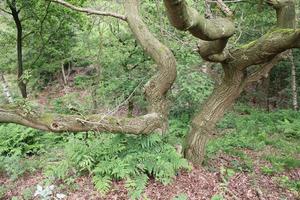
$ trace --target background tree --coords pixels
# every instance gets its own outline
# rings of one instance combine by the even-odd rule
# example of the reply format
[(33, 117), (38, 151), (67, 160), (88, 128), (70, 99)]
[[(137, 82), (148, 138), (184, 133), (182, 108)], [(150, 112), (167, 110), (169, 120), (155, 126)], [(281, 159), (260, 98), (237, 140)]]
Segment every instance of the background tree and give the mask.
[[(23, 98), (28, 97), (27, 85), (29, 78), (33, 78), (33, 74), (46, 77), (52, 76), (53, 72), (59, 67), (62, 60), (72, 60), (71, 53), (76, 43), (75, 30), (80, 29), (80, 25), (83, 19), (78, 14), (69, 12), (64, 8), (55, 6), (49, 2), (40, 0), (38, 1), (28, 1), (16, 0), (12, 1), (8, 0), (0, 5), (3, 16), (1, 25), (4, 26), (0, 33), (4, 37), (1, 37), (1, 44), (3, 44), (3, 53), (8, 55), (1, 57), (1, 68), (8, 69), (14, 69), (15, 64), (17, 61), (17, 74), (19, 87)], [(12, 52), (14, 47), (14, 43), (16, 43), (17, 49), (16, 54)], [(73, 51), (74, 60), (76, 56)]]

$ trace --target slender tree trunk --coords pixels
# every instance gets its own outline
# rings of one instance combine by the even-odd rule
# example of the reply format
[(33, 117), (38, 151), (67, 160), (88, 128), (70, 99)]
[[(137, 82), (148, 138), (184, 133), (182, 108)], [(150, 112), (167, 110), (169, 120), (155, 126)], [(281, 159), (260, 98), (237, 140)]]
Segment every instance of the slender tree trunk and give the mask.
[(215, 131), (215, 127), (217, 122), (222, 118), (226, 110), (232, 106), (243, 90), (244, 86), (244, 76), (243, 72), (239, 71), (235, 71), (231, 73), (230, 72), (230, 76), (224, 78), (221, 84), (216, 87), (212, 94), (204, 104), (201, 111), (195, 115), (192, 121), (190, 130), (187, 136), (186, 142), (185, 153), (185, 157), (189, 160), (196, 165), (201, 165), (203, 161), (205, 153), (205, 147), (211, 135), (213, 135)]
[(4, 95), (7, 100), (7, 102), (12, 103), (13, 103), (13, 99), (10, 93), (8, 85), (3, 74), (4, 73), (0, 73), (0, 79), (2, 83), (3, 91)]
[(19, 18), (19, 11), (21, 10), (17, 10), (15, 1), (12, 1), (11, 5), (10, 3), (9, 5), (14, 21), (16, 25), (17, 33), (17, 59), (18, 71), (17, 75), (18, 81), (18, 85), (21, 92), (23, 98), (27, 98), (27, 93), (26, 84), (23, 79), (22, 81), (23, 69), (23, 60), (22, 55), (23, 57), (22, 50), (22, 26), (21, 22)]
[(67, 79), (65, 73), (64, 64), (62, 61), (61, 67), (63, 79), (63, 82), (66, 87), (67, 84)]
[(294, 62), (293, 51), (290, 51), (291, 68), (291, 78), (292, 92), (293, 108), (294, 110), (298, 110), (299, 106), (298, 108), (298, 101), (297, 90), (296, 73), (296, 67)]

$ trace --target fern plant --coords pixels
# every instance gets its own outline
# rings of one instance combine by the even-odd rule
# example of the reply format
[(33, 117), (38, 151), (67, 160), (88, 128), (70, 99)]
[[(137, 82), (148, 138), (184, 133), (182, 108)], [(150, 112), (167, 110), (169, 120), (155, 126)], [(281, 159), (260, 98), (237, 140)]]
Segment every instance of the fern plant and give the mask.
[[(66, 145), (64, 150), (65, 154), (65, 159), (60, 162), (67, 162), (69, 170), (75, 169), (79, 173), (90, 173), (93, 177), (93, 182), (97, 190), (99, 190), (102, 194), (106, 194), (110, 189), (112, 181), (125, 180), (126, 184), (125, 185), (129, 192), (129, 194), (132, 199), (136, 199), (141, 196), (148, 181), (149, 177), (153, 177), (157, 180), (164, 184), (169, 184), (179, 169), (189, 169), (189, 165), (187, 161), (180, 156), (176, 151), (173, 146), (166, 142), (165, 138), (157, 134), (155, 134), (148, 136), (128, 136), (119, 134), (117, 135), (108, 134), (106, 135), (102, 135), (96, 138), (92, 137), (85, 141), (78, 138), (78, 135), (70, 139), (70, 140)], [(59, 175), (57, 178), (68, 177)], [(70, 173), (66, 171), (65, 174)]]
[(62, 137), (51, 133), (43, 133), (37, 130), (13, 124), (9, 124), (5, 125), (0, 125), (0, 155), (6, 156), (17, 155), (31, 155), (38, 154), (44, 152), (46, 148), (62, 141)]

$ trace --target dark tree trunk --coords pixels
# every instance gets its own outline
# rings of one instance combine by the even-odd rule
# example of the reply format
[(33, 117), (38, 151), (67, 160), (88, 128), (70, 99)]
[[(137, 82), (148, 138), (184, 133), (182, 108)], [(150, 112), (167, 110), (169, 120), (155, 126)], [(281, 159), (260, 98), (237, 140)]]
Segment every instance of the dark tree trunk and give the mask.
[(15, 0), (13, 0), (13, 1), (9, 3), (9, 5), (14, 21), (16, 25), (17, 33), (17, 57), (18, 73), (17, 71), (18, 85), (20, 90), (23, 98), (27, 98), (27, 93), (26, 84), (23, 79), (22, 81), (23, 71), (23, 60), (22, 55), (23, 57), (22, 50), (22, 25), (20, 20), (19, 15), (20, 10), (17, 10)]
[(134, 102), (133, 101), (131, 97), (128, 101), (128, 112), (127, 117), (133, 117)]

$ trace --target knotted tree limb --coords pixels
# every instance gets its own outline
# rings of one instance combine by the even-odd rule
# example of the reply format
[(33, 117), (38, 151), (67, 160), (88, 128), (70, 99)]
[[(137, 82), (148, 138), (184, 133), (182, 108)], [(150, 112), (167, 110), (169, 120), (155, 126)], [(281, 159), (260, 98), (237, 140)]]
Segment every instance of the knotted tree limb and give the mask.
[(179, 30), (185, 31), (189, 31), (193, 35), (198, 38), (203, 40), (210, 41), (231, 37), (234, 33), (235, 30), (234, 25), (231, 20), (225, 18), (205, 19), (204, 15), (200, 15), (196, 10), (188, 6), (185, 0), (164, 0), (165, 5), (168, 17), (172, 25)]
[(205, 60), (215, 62), (219, 62), (225, 60), (226, 56), (223, 52), (226, 46), (229, 37), (233, 35), (235, 31), (234, 23), (230, 20), (226, 18), (222, 18), (218, 17), (216, 18), (206, 19), (204, 15), (200, 15), (196, 10), (188, 6), (186, 0), (164, 0), (164, 2), (169, 20), (173, 26), (179, 30), (188, 31), (194, 36), (200, 39), (198, 50), (201, 56)]
[[(198, 50), (201, 56), (205, 60), (212, 61), (221, 63), (224, 71), (224, 75), (221, 84), (217, 85), (213, 92), (203, 104), (199, 113), (195, 113), (186, 140), (185, 157), (189, 159), (192, 163), (200, 166), (204, 158), (205, 146), (210, 137), (213, 135), (216, 124), (222, 117), (225, 113), (227, 109), (231, 107), (249, 82), (256, 81), (266, 75), (277, 62), (277, 55), (289, 49), (300, 47), (300, 29), (291, 28), (290, 24), (294, 24), (295, 16), (295, 11), (294, 0), (270, 0), (277, 4), (273, 6), (276, 10), (279, 29), (271, 31), (255, 41), (248, 44), (232, 50), (226, 50), (226, 45), (228, 40), (234, 33), (230, 32), (224, 36), (220, 31), (224, 25), (215, 23), (216, 26), (204, 27), (212, 34), (207, 34), (202, 28), (203, 18), (193, 9), (188, 7), (184, 0), (164, 0), (169, 18), (172, 24), (179, 30), (187, 30), (200, 39)], [(253, 65), (261, 65), (252, 73), (248, 75), (247, 68)], [(203, 21), (212, 21), (208, 19)], [(215, 31), (218, 31), (218, 36)], [(213, 27), (213, 30), (209, 29)]]
[(65, 132), (77, 132), (92, 131), (105, 132), (118, 133), (141, 134), (147, 134), (152, 132), (161, 127), (161, 121), (159, 116), (154, 113), (146, 115), (140, 117), (130, 118), (121, 117), (109, 116), (102, 114), (89, 115), (84, 117), (80, 115), (65, 115), (49, 113), (33, 114), (35, 115), (24, 113), (22, 109), (0, 108), (0, 123), (13, 123), (45, 131), (49, 131), (58, 133)]

